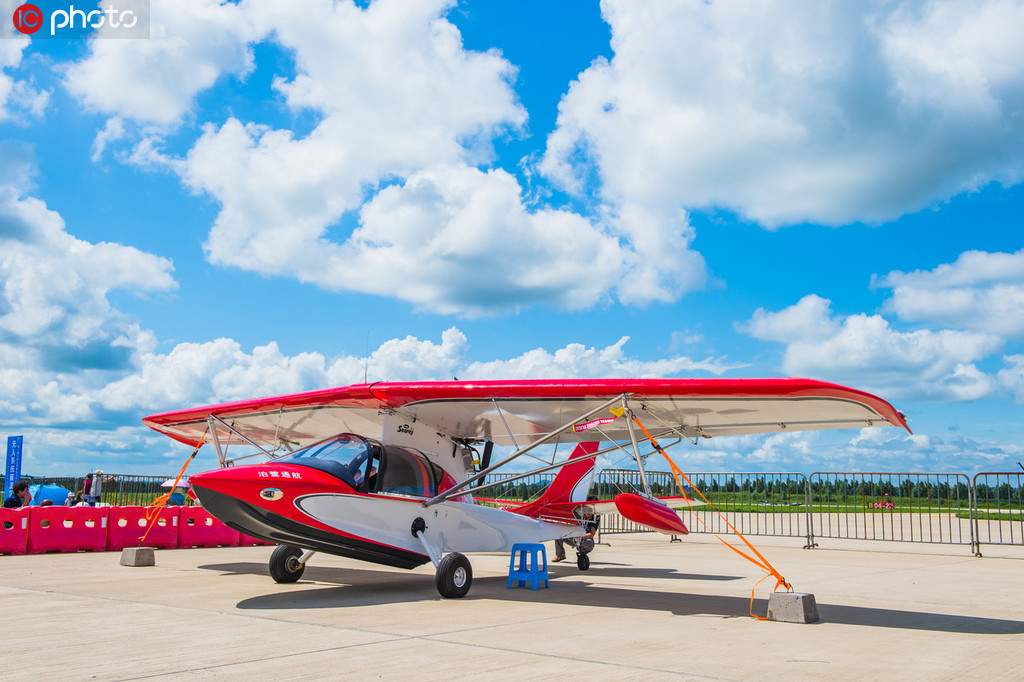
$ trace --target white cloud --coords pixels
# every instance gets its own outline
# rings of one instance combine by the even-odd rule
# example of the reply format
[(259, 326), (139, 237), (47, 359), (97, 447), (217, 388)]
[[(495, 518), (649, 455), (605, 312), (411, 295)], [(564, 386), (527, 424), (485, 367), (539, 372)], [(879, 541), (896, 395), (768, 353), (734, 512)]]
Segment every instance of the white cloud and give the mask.
[(1003, 387), (1010, 391), (1014, 396), (1017, 402), (1024, 404), (1024, 355), (1018, 354), (1006, 356), (1004, 359), (1005, 363), (1005, 367), (998, 372), (998, 378)]
[(624, 352), (624, 347), (630, 338), (625, 335), (615, 343), (603, 348), (589, 347), (579, 343), (571, 343), (553, 352), (540, 348), (528, 351), (519, 356), (508, 359), (471, 363), (459, 377), (475, 379), (523, 378), (658, 377), (693, 372), (719, 374), (745, 365), (728, 363), (724, 358), (708, 358), (696, 360), (683, 356), (677, 356), (649, 361), (629, 357)]
[(578, 77), (560, 103), (557, 129), (550, 135), (541, 171), (572, 192), (587, 188), (596, 175), (603, 201), (615, 209), (642, 210), (655, 217), (674, 215), (681, 208), (726, 207), (769, 226), (808, 221), (830, 224), (887, 220), (991, 181), (1017, 183), (1024, 173), (1024, 43), (1018, 38), (1024, 21), (1024, 3), (1003, 0), (981, 2), (757, 3), (604, 0), (601, 11), (612, 29), (612, 60), (598, 59)]
[(809, 294), (795, 304), (777, 312), (768, 312), (761, 308), (757, 309), (749, 322), (741, 326), (742, 330), (757, 338), (781, 342), (786, 342), (798, 339), (805, 341), (823, 340), (835, 335), (838, 330), (838, 324), (832, 317), (830, 309), (830, 301), (815, 294)]
[(994, 387), (994, 380), (974, 364), (997, 350), (1002, 343), (998, 337), (980, 333), (952, 330), (896, 330), (880, 315), (855, 314), (843, 318), (833, 317), (829, 311), (829, 300), (809, 295), (796, 304), (777, 312), (758, 309), (750, 321), (742, 327), (753, 336), (786, 344), (782, 368), (786, 373), (836, 381), (879, 392), (886, 397), (927, 398), (958, 401), (977, 399), (989, 393)]
[(1014, 253), (973, 251), (965, 251), (954, 262), (940, 265), (932, 270), (920, 270), (908, 273), (896, 271), (875, 280), (876, 285), (892, 289), (892, 296), (886, 303), (886, 309), (906, 321), (934, 323), (986, 332), (1010, 338), (1024, 337), (1024, 249)]
[(778, 464), (784, 461), (792, 466), (795, 461), (799, 461), (803, 464), (808, 464), (812, 461), (813, 445), (818, 436), (813, 432), (793, 432), (791, 433), (777, 433), (763, 437), (760, 444), (747, 455), (746, 459), (760, 466), (772, 464)]
[[(218, 0), (191, 0), (187, 3), (168, 0), (151, 0), (150, 39), (90, 39), (88, 57), (69, 66), (64, 73), (64, 86), (84, 104), (101, 112), (159, 125), (169, 125), (178, 121), (190, 111), (195, 95), (211, 86), (224, 74), (243, 76), (252, 68), (252, 55), (248, 44), (256, 35), (244, 5)], [(105, 0), (102, 5), (110, 5), (112, 0)]]
[(620, 273), (623, 255), (618, 242), (575, 213), (545, 209), (529, 211), (522, 205), (518, 181), (503, 170), (481, 171), (464, 166), (431, 169), (412, 174), (403, 184), (385, 188), (361, 209), (360, 226), (346, 243), (333, 250), (325, 248), (317, 250), (324, 262), (305, 269), (324, 286), (395, 296), (444, 313), (486, 314), (539, 301), (567, 308), (587, 307), (605, 295)]
[[(598, 292), (604, 289), (617, 264), (603, 255), (611, 241), (579, 216), (553, 211), (528, 212), (521, 204), (519, 183), (504, 171), (481, 172), (464, 165), (489, 159), (492, 136), (522, 126), (527, 117), (509, 84), (516, 70), (497, 53), (463, 50), (459, 31), (442, 16), (450, 2), (420, 3), (377, 2), (364, 11), (349, 3), (318, 3), (299, 13), (273, 3), (248, 6), (256, 26), (294, 54), (297, 74), (292, 80), (278, 79), (274, 85), (294, 110), (311, 109), (323, 117), (306, 137), (230, 119), (220, 127), (208, 127), (188, 155), (182, 177), (192, 188), (212, 194), (222, 206), (205, 247), (211, 262), (272, 274), (291, 276), (332, 289), (394, 295), (433, 310), (477, 314), (494, 301), (500, 306), (519, 297), (551, 297), (564, 304), (594, 295), (591, 281), (604, 273)], [(368, 188), (394, 177), (406, 178), (403, 184), (386, 188), (361, 210), (361, 227), (342, 242), (329, 238), (328, 231), (346, 214), (362, 206)], [(576, 247), (596, 256), (598, 274), (582, 273), (555, 260)], [(486, 238), (499, 234), (506, 239), (502, 247), (485, 249)], [(590, 276), (578, 285), (571, 281), (576, 273)]]
[(302, 353), (290, 357), (282, 354), (275, 343), (254, 347), (250, 353), (245, 352), (236, 340), (221, 338), (209, 342), (177, 344), (169, 353), (146, 352), (137, 357), (138, 367), (134, 372), (101, 388), (95, 396), (101, 406), (111, 410), (134, 413), (205, 402), (234, 400), (268, 394), (294, 392), (323, 385), (325, 364), (323, 356), (315, 353)]
[(668, 351), (675, 352), (685, 347), (704, 343), (705, 339), (703, 333), (694, 330), (686, 329), (672, 331), (669, 337)]
[(16, 79), (10, 72), (14, 71), (21, 63), (24, 50), (30, 45), (30, 39), (26, 36), (21, 36), (16, 32), (10, 19), (16, 5), (10, 2), (0, 2), (0, 14), (4, 19), (0, 29), (0, 95), (0, 122), (7, 122), (21, 115), (39, 117), (49, 101), (49, 93), (35, 89), (28, 81)]
[(134, 354), (153, 346), (153, 336), (111, 305), (109, 298), (114, 290), (140, 294), (170, 290), (176, 286), (170, 261), (125, 245), (105, 242), (93, 243), (76, 238), (66, 230), (63, 218), (29, 193), (32, 170), (31, 160), (24, 148), (6, 144), (2, 148), (7, 164), (0, 175), (0, 416), (21, 423), (81, 422), (95, 416), (88, 388), (103, 377), (129, 367)]
[[(589, 218), (564, 210), (525, 207), (517, 178), (502, 170), (476, 170), (493, 157), (492, 142), (499, 135), (520, 133), (528, 118), (511, 85), (517, 70), (496, 51), (466, 51), (458, 29), (444, 17), (452, 0), (409, 3), (381, 0), (363, 9), (350, 2), (307, 2), (302, 13), (274, 3), (198, 4), (180, 16), (163, 2), (153, 5), (155, 39), (148, 41), (92, 41), (90, 55), (68, 69), (66, 84), (85, 103), (115, 115), (95, 137), (93, 155), (98, 160), (109, 142), (126, 136), (122, 118), (144, 124), (130, 134), (142, 136), (125, 162), (175, 171), (192, 190), (212, 195), (221, 206), (204, 248), (211, 263), (297, 279), (329, 289), (395, 296), (431, 311), (475, 316), (541, 303), (569, 309), (589, 307), (615, 297), (632, 304), (672, 300), (706, 282), (704, 260), (689, 247), (695, 235), (683, 211), (623, 205)], [(173, 124), (189, 110), (196, 95), (225, 73), (244, 74), (251, 65), (250, 44), (263, 38), (274, 42), (294, 56), (295, 76), (275, 78), (273, 87), (295, 113), (315, 113), (318, 122), (307, 135), (231, 118), (220, 124), (209, 124), (183, 160), (161, 152), (161, 133), (145, 123)], [(180, 71), (201, 76), (178, 79)]]
[(103, 156), (107, 146), (111, 143), (124, 138), (126, 133), (122, 118), (114, 116), (108, 119), (105, 125), (96, 135), (93, 141), (91, 152), (91, 160), (95, 163), (99, 161)]
[(400, 339), (391, 339), (384, 342), (367, 357), (345, 356), (333, 361), (328, 371), (329, 384), (342, 385), (361, 382), (365, 379), (397, 381), (428, 378), (442, 380), (454, 377), (464, 363), (469, 346), (468, 339), (459, 329), (452, 327), (442, 332), (440, 344), (424, 339), (420, 339), (411, 335)]
[(168, 290), (176, 287), (170, 261), (125, 245), (105, 242), (91, 243), (76, 238), (66, 231), (63, 219), (37, 198), (25, 194), (28, 178), (12, 178), (0, 187), (0, 340), (15, 339), (54, 347), (85, 348), (97, 338), (112, 340), (137, 334), (134, 326), (120, 318), (107, 299), (111, 291), (124, 290), (139, 293)]

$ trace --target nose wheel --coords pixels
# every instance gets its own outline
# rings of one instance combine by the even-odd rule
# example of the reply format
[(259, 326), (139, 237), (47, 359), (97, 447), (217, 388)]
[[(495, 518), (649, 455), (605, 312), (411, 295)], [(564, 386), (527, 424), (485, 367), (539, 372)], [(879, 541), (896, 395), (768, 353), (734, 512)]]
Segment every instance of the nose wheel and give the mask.
[(438, 592), (445, 598), (460, 598), (467, 594), (472, 584), (472, 569), (469, 560), (463, 555), (457, 552), (453, 552), (444, 556), (438, 564), (436, 571), (436, 584)]
[(269, 571), (272, 578), (278, 583), (293, 583), (299, 580), (304, 572), (305, 564), (303, 557), (303, 551), (298, 547), (287, 545), (279, 545), (273, 552), (269, 561)]
[(467, 594), (472, 584), (472, 570), (470, 562), (462, 553), (454, 552), (441, 556), (441, 549), (427, 538), (427, 526), (423, 518), (419, 517), (412, 522), (411, 533), (422, 545), (436, 567), (435, 581), (437, 589), (441, 596), (445, 598), (460, 598)]

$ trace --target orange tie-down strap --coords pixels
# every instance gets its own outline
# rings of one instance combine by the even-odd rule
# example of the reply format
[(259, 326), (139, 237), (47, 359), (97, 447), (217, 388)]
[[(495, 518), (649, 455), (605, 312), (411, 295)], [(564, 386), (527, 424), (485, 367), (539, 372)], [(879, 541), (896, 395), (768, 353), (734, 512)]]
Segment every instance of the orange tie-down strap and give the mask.
[(160, 513), (164, 508), (168, 502), (173, 492), (178, 486), (188, 467), (205, 443), (206, 433), (203, 438), (190, 454), (183, 464), (176, 477), (173, 485), (168, 493), (158, 496), (147, 509), (146, 514), (147, 527), (145, 533), (140, 538), (140, 543), (144, 543), (153, 528), (157, 523)]
[[(664, 458), (669, 465), (681, 494), (687, 497), (682, 483), (683, 479), (703, 501), (716, 512), (727, 527), (738, 537), (754, 556), (742, 550), (715, 533), (711, 534), (728, 548), (767, 573), (766, 575), (756, 582), (752, 589), (749, 604), (750, 616), (758, 620), (767, 620), (766, 617), (755, 614), (753, 610), (753, 604), (758, 586), (769, 577), (774, 577), (776, 581), (773, 592), (782, 587), (792, 592), (792, 586), (768, 560), (726, 517), (704, 494), (678, 466), (664, 450), (638, 417), (632, 416), (633, 420), (653, 446)], [(703, 528), (704, 523), (700, 516), (694, 516)]]

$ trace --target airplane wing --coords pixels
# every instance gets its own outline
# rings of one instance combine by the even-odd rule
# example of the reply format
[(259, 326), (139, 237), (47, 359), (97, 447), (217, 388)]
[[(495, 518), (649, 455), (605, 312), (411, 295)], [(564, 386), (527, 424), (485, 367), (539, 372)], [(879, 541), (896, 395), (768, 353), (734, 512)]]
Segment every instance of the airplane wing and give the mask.
[[(796, 378), (739, 379), (590, 379), (414, 382), (378, 382), (164, 412), (145, 417), (142, 423), (181, 442), (197, 445), (203, 438), (212, 414), (252, 441), (273, 446), (299, 447), (345, 431), (380, 437), (386, 417), (398, 416), (399, 430), (403, 420), (425, 424), (453, 438), (493, 441), (500, 445), (523, 445), (574, 421), (573, 427), (558, 436), (561, 442), (629, 439), (626, 419), (610, 410), (579, 421), (580, 416), (620, 394), (629, 394), (630, 407), (654, 432), (669, 425), (695, 437), (818, 429), (894, 426), (910, 430), (903, 415), (885, 400), (863, 391), (817, 380)], [(216, 432), (222, 443), (241, 443), (245, 441), (221, 426)]]

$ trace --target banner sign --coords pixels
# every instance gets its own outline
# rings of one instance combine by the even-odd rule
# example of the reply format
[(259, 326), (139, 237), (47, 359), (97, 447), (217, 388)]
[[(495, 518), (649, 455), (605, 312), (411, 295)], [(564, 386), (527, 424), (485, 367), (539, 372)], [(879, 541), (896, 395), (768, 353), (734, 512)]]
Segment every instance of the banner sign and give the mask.
[(613, 423), (616, 419), (616, 417), (602, 417), (573, 425), (573, 432), (578, 433), (583, 432), (602, 425)]
[(4, 481), (3, 500), (10, 496), (14, 484), (20, 480), (22, 463), (23, 436), (9, 436), (7, 440), (6, 463), (4, 471), (5, 476)]

